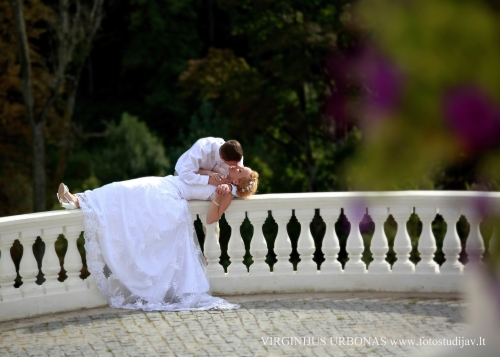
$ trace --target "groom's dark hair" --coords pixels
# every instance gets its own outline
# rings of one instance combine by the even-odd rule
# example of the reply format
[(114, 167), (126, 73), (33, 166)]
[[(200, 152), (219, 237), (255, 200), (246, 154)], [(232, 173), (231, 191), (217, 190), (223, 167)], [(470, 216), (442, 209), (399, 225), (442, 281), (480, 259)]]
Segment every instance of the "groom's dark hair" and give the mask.
[(234, 161), (238, 162), (242, 159), (243, 155), (243, 151), (241, 146), (239, 142), (235, 140), (230, 140), (228, 141), (227, 141), (221, 146), (220, 151), (220, 155), (223, 160), (228, 161)]

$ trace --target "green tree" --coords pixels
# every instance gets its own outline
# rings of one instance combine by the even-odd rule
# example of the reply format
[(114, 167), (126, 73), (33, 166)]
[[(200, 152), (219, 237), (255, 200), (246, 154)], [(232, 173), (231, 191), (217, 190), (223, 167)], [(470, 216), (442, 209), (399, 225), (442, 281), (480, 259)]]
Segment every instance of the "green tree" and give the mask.
[[(2, 36), (4, 41), (14, 41), (18, 44), (17, 59), (20, 69), (21, 86), (19, 90), (25, 104), (27, 123), (31, 130), (33, 199), (33, 211), (43, 211), (47, 208), (46, 191), (46, 147), (47, 143), (46, 132), (50, 126), (55, 126), (60, 135), (67, 136), (72, 118), (77, 86), (81, 71), (101, 21), (103, 0), (96, 0), (89, 2), (82, 2), (78, 0), (64, 0), (57, 2), (37, 0), (23, 4), (23, 0), (11, 0), (13, 23), (12, 31), (17, 36)], [(67, 146), (61, 145), (62, 150), (60, 154), (61, 160), (56, 171), (57, 177), (62, 174)]]
[(147, 176), (165, 176), (169, 170), (169, 163), (161, 140), (151, 132), (145, 123), (140, 121), (138, 118), (127, 113), (123, 113), (120, 123), (117, 125), (112, 125), (110, 129), (110, 135), (105, 138), (105, 146), (97, 151), (93, 152), (92, 161), (92, 170), (100, 185), (102, 184)]
[(79, 123), (83, 131), (97, 132), (105, 129), (105, 123), (111, 118), (116, 118), (124, 111), (136, 114), (155, 132), (160, 134), (166, 145), (176, 141), (179, 129), (183, 127), (192, 111), (189, 107), (190, 103), (180, 98), (177, 83), (178, 76), (187, 68), (187, 60), (200, 56), (201, 44), (197, 31), (197, 17), (192, 0), (109, 0), (105, 6), (106, 16), (103, 21), (102, 35), (96, 40), (95, 46), (87, 63), (87, 76), (81, 86), (77, 117)]
[[(75, 192), (81, 192), (85, 190), (93, 189), (109, 183), (147, 176), (163, 176), (171, 172), (171, 168), (161, 139), (151, 132), (147, 125), (136, 117), (124, 112), (119, 123), (110, 123), (105, 131), (78, 143), (69, 157), (66, 173), (65, 183)], [(54, 202), (58, 208), (58, 203)]]
[[(222, 0), (217, 3), (228, 15), (231, 20), (233, 37), (246, 44), (248, 51), (241, 57), (231, 50), (211, 49), (205, 58), (190, 62), (189, 68), (181, 77), (181, 82), (187, 94), (202, 100), (206, 98), (212, 99), (221, 117), (229, 118), (229, 133), (254, 149), (250, 158), (260, 157), (267, 162), (267, 167), (276, 190), (316, 190), (338, 188), (339, 182), (331, 178), (340, 157), (334, 153), (356, 141), (356, 135), (345, 133), (340, 137), (330, 133), (323, 118), (323, 105), (329, 89), (329, 80), (325, 72), (325, 59), (338, 48), (348, 46), (348, 34), (343, 25), (343, 18), (349, 15), (349, 1), (244, 1)], [(318, 168), (330, 172), (330, 177), (318, 172)]]

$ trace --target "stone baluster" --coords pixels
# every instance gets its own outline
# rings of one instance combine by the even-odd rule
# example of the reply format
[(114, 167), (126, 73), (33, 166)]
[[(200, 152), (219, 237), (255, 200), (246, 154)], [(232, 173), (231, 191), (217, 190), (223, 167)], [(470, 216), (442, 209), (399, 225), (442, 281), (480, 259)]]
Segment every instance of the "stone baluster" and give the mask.
[(408, 234), (407, 227), (407, 222), (412, 212), (411, 207), (394, 207), (390, 209), (390, 213), (394, 218), (397, 223), (397, 233), (395, 238), (393, 250), (395, 251), (397, 260), (392, 267), (392, 272), (406, 274), (415, 272), (415, 266), (409, 259), (412, 248), (411, 240)]
[(495, 226), (493, 229), (492, 235), (491, 235), (489, 243), (489, 254), (491, 255), (492, 253), (497, 251), (499, 247), (497, 246), (500, 244), (499, 239), (500, 238), (499, 235), (497, 228), (499, 226)]
[(416, 207), (415, 211), (422, 222), (422, 232), (418, 242), (418, 249), (421, 259), (416, 266), (416, 273), (424, 273), (428, 274), (439, 273), (439, 265), (434, 261), (434, 257), (437, 247), (435, 238), (432, 229), (432, 223), (435, 218), (439, 210), (435, 207)]
[(216, 277), (225, 276), (224, 268), (220, 263), (221, 250), (219, 242), (219, 226), (218, 222), (210, 224), (206, 224), (206, 214), (202, 214), (200, 217), (202, 221), (205, 228), (204, 252), (207, 262), (207, 272), (210, 277)]
[(0, 301), (9, 301), (16, 300), (22, 297), (21, 290), (14, 287), (14, 281), (17, 276), (16, 267), (11, 257), (10, 250), (15, 240), (19, 238), (19, 233), (12, 233), (10, 234), (5, 234), (0, 236)]
[[(195, 213), (190, 213), (193, 226), (194, 236), (194, 237), (198, 243), (199, 241), (199, 239), (197, 233), (196, 234), (195, 224), (198, 217), (199, 216)], [(202, 228), (204, 229), (203, 225)]]
[(58, 237), (63, 231), (62, 226), (50, 229), (43, 229), (41, 237), (45, 244), (45, 250), (42, 262), (42, 271), (44, 275), (45, 281), (42, 286), (46, 295), (59, 293), (66, 291), (66, 285), (58, 280), (61, 267), (55, 248), (55, 243)]
[(278, 230), (274, 246), (274, 251), (277, 256), (277, 261), (273, 267), (273, 274), (278, 275), (291, 274), (294, 272), (292, 263), (289, 261), (292, 250), (292, 246), (287, 230), (287, 225), (290, 220), (292, 214), (292, 210), (274, 210), (272, 213), (273, 217), (276, 222), (278, 226)]
[(359, 225), (365, 214), (365, 210), (360, 208), (354, 207), (352, 208), (345, 208), (344, 212), (351, 225), (350, 233), (347, 239), (346, 250), (349, 255), (349, 259), (346, 264), (344, 269), (345, 273), (366, 273), (366, 264), (362, 260), (362, 254), (365, 248), (363, 239), (359, 229)]
[(482, 258), (485, 251), (484, 242), (480, 230), (480, 223), (482, 219), (480, 213), (473, 209), (465, 209), (463, 213), (470, 225), (470, 231), (466, 241), (466, 247), (465, 249), (468, 256), (469, 261), (466, 265), (464, 269), (467, 272), (474, 268), (474, 266), (482, 264)]
[(194, 225), (196, 221), (198, 216), (196, 216), (198, 215), (194, 213), (190, 213), (192, 222), (193, 224), (193, 228), (194, 230)]
[(459, 274), (463, 272), (463, 266), (459, 261), (459, 255), (462, 249), (461, 242), (458, 235), (456, 225), (460, 217), (460, 208), (456, 207), (445, 207), (440, 209), (440, 213), (447, 224), (447, 229), (443, 244), (442, 250), (445, 257), (445, 261), (440, 269), (441, 273), (450, 274)]
[(254, 212), (248, 212), (248, 218), (251, 222), (254, 228), (253, 236), (251, 240), (250, 248), (250, 252), (252, 256), (253, 262), (249, 269), (249, 273), (253, 275), (266, 275), (270, 274), (270, 269), (269, 265), (265, 262), (268, 251), (267, 244), (262, 230), (262, 226), (269, 215), (267, 211), (256, 211)]
[(371, 273), (390, 273), (391, 271), (389, 263), (386, 260), (387, 253), (389, 249), (387, 237), (384, 228), (384, 223), (387, 219), (389, 212), (388, 207), (377, 207), (373, 208), (369, 208), (369, 213), (375, 225), (375, 229), (371, 243), (370, 249), (373, 255), (374, 260), (370, 264), (368, 270)]
[(295, 209), (295, 215), (301, 226), (300, 234), (297, 245), (297, 250), (300, 255), (300, 261), (297, 266), (297, 274), (309, 274), (318, 273), (317, 263), (313, 261), (315, 249), (315, 243), (310, 231), (310, 224), (315, 215), (314, 209), (309, 209), (305, 210), (299, 209)]
[(248, 274), (247, 268), (243, 262), (246, 251), (245, 247), (244, 242), (241, 235), (240, 230), (241, 225), (245, 218), (245, 211), (233, 211), (231, 212), (226, 212), (225, 217), (228, 223), (231, 228), (231, 235), (228, 246), (228, 254), (230, 258), (231, 262), (227, 269), (228, 274), (231, 276), (244, 276)]
[(64, 268), (66, 271), (67, 278), (64, 282), (67, 291), (74, 291), (86, 289), (87, 285), (85, 281), (80, 278), (81, 270), (83, 266), (82, 259), (77, 247), (77, 241), (83, 229), (82, 225), (77, 225), (73, 226), (65, 226), (63, 229), (63, 234), (67, 241), (67, 251), (64, 260)]
[(23, 253), (20, 264), (19, 273), (21, 275), (23, 283), (20, 288), (23, 297), (33, 297), (40, 296), (44, 294), (43, 288), (36, 283), (38, 272), (39, 274), (38, 264), (33, 253), (33, 245), (40, 234), (40, 230), (35, 230), (33, 231), (22, 231), (19, 239), (23, 247)]
[(337, 221), (340, 214), (340, 208), (330, 208), (326, 209), (321, 209), (321, 215), (326, 226), (325, 236), (323, 237), (322, 250), (325, 260), (321, 266), (321, 273), (342, 273), (342, 266), (338, 259), (338, 255), (340, 248), (339, 240), (335, 230), (335, 222)]

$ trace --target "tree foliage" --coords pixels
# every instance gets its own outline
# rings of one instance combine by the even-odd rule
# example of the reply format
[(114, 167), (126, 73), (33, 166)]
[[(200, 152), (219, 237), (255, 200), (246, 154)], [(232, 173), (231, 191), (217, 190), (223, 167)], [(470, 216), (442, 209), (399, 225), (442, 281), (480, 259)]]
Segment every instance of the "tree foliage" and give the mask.
[(154, 131), (160, 134), (167, 146), (176, 141), (178, 132), (196, 107), (190, 108), (190, 103), (180, 98), (177, 83), (179, 74), (187, 68), (187, 60), (200, 56), (201, 44), (197, 31), (197, 15), (192, 1), (184, 0), (111, 0), (105, 3), (106, 16), (103, 21), (101, 34), (96, 40), (94, 48), (87, 63), (86, 72), (80, 87), (79, 98), (75, 119), (84, 130), (92, 132), (106, 129), (105, 122), (118, 117), (125, 111), (139, 116)]
[(147, 176), (165, 176), (169, 168), (169, 162), (166, 156), (164, 147), (158, 137), (151, 133), (148, 127), (136, 117), (124, 112), (118, 125), (112, 125), (110, 129), (111, 135), (105, 138), (107, 142), (105, 147), (94, 154), (92, 158), (93, 171), (95, 175), (100, 182), (108, 182), (119, 181)]
[[(76, 17), (78, 5), (86, 9), (96, 1), (61, 0), (25, 0), (23, 9), (30, 59), (34, 118), (46, 115), (42, 129), (46, 149), (47, 208), (54, 203), (52, 190), (61, 180), (78, 190), (139, 176), (171, 174), (177, 158), (201, 136), (217, 136), (242, 142), (246, 164), (261, 173), (260, 193), (372, 189), (432, 188), (445, 189), (498, 188), (499, 75), (498, 70), (499, 9), (495, 1), (430, 1), (408, 2), (336, 0), (109, 0), (103, 3), (102, 27), (95, 37), (84, 35)], [(0, 201), (0, 215), (32, 211), (33, 176), (33, 132), (23, 96), (23, 74), (11, 2), (1, 1), (0, 6)], [(81, 10), (80, 24), (85, 23), (85, 11)]]
[[(43, 211), (47, 208), (46, 191), (47, 174), (46, 165), (47, 131), (53, 131), (56, 137), (63, 138), (67, 137), (70, 126), (79, 76), (93, 39), (99, 27), (102, 16), (102, 0), (95, 0), (91, 2), (82, 2), (78, 0), (62, 0), (58, 2), (34, 0), (26, 3), (20, 0), (10, 0), (12, 7), (5, 15), (10, 30), (2, 34), (2, 41), (11, 46), (15, 43), (17, 48), (15, 60), (19, 68), (20, 85), (18, 90), (25, 108), (25, 117), (31, 132), (30, 145), (32, 149), (31, 163), (32, 163), (33, 205), (34, 211)], [(59, 158), (52, 176), (60, 179), (64, 170), (67, 147), (63, 142), (60, 146)]]
[[(14, 30), (15, 24), (13, 9), (10, 2), (4, 0), (0, 5), (0, 163), (0, 199), (4, 204), (0, 205), (0, 215), (21, 213), (33, 210), (32, 152), (30, 149), (33, 136), (22, 95), (21, 72), (21, 65), (18, 59), (19, 47), (18, 39)], [(42, 109), (42, 104), (47, 98), (46, 87), (50, 77), (44, 65), (44, 55), (42, 49), (38, 45), (46, 30), (41, 24), (52, 18), (52, 13), (48, 7), (40, 1), (33, 1), (28, 5), (24, 7), (24, 15), (29, 43), (33, 44), (30, 48), (32, 67), (33, 100), (35, 104), (35, 111), (39, 113)], [(23, 192), (22, 196), (18, 192)]]
[[(252, 152), (266, 157), (269, 167), (282, 168), (281, 172), (273, 172), (269, 180), (275, 179), (273, 186), (288, 189), (294, 187), (285, 183), (305, 179), (306, 186), (298, 189), (316, 190), (338, 187), (338, 181), (318, 181), (318, 167), (324, 166), (331, 170), (339, 157), (330, 154), (348, 144), (354, 136), (345, 134), (340, 140), (335, 140), (329, 133), (322, 115), (323, 103), (327, 93), (329, 79), (325, 73), (325, 58), (339, 46), (347, 32), (343, 30), (341, 18), (349, 12), (349, 1), (328, 2), (316, 1), (219, 1), (219, 6), (228, 13), (232, 24), (232, 34), (248, 45), (248, 50), (243, 58), (229, 49), (210, 49), (206, 57), (200, 60), (190, 62), (189, 68), (180, 78), (185, 92), (196, 97), (213, 99), (216, 107), (222, 116), (230, 119), (230, 134), (252, 144), (262, 135), (269, 143), (264, 150)], [(280, 167), (279, 159), (287, 162), (289, 167)]]
[(118, 123), (109, 122), (106, 131), (99, 135), (83, 142), (75, 148), (68, 161), (68, 172), (74, 173), (64, 181), (70, 186), (74, 192), (78, 192), (96, 188), (109, 183), (148, 176), (165, 176), (171, 172), (171, 166), (164, 146), (160, 138), (151, 132), (150, 128), (136, 116), (123, 112)]

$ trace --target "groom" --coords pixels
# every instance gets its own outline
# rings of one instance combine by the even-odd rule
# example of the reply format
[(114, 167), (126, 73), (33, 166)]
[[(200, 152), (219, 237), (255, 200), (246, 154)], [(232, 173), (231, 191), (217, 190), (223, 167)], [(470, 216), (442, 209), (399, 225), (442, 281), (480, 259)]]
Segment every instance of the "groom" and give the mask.
[[(226, 177), (229, 173), (229, 166), (243, 166), (243, 151), (239, 142), (235, 140), (230, 140), (226, 142), (220, 138), (208, 137), (197, 140), (195, 144), (178, 159), (175, 168), (175, 173), (179, 175), (180, 179), (187, 184), (209, 184), (218, 186), (217, 191), (221, 195), (231, 192), (237, 197), (236, 188), (232, 186)], [(209, 175), (201, 175), (197, 173), (201, 169), (209, 170)]]

